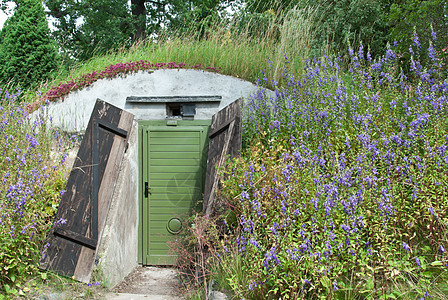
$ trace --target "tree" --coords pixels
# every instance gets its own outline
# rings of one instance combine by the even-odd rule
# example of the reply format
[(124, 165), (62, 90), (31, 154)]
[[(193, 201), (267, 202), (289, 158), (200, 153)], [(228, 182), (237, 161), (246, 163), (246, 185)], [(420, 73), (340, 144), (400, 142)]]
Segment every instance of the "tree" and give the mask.
[(56, 19), (53, 25), (57, 28), (53, 33), (54, 38), (57, 40), (65, 59), (86, 60), (90, 58), (95, 54), (103, 54), (111, 50), (115, 50), (123, 46), (130, 46), (134, 35), (136, 24), (132, 18), (127, 0), (45, 0), (45, 4), (49, 10), (48, 14)]
[(133, 37), (133, 41), (134, 43), (139, 40), (144, 40), (146, 37), (146, 13), (145, 0), (131, 0), (131, 8), (134, 26), (135, 27), (135, 31)]
[(66, 59), (85, 60), (90, 58), (94, 54), (100, 54), (123, 47), (127, 47), (139, 40), (145, 40), (147, 35), (156, 34), (166, 31), (171, 32), (194, 25), (201, 29), (206, 20), (217, 18), (231, 0), (191, 0), (187, 1), (181, 0), (130, 0), (130, 7), (127, 0), (44, 0), (49, 15), (56, 19), (53, 25), (57, 28), (53, 33), (53, 37), (57, 40)]
[(15, 85), (19, 85), (23, 87), (28, 88), (36, 86), (40, 81), (45, 80), (58, 64), (58, 57), (56, 45), (50, 37), (50, 32), (43, 7), (41, 1), (37, 0), (17, 0), (14, 13), (6, 22), (0, 34), (1, 45), (0, 46), (0, 82), (5, 83), (10, 81)]
[(220, 22), (224, 17), (226, 13), (225, 11), (232, 1), (226, 0), (191, 0), (189, 1), (170, 1), (170, 13), (167, 27), (169, 31), (173, 32), (186, 30), (190, 33), (194, 33), (197, 38), (204, 38), (208, 29), (212, 28), (213, 24)]

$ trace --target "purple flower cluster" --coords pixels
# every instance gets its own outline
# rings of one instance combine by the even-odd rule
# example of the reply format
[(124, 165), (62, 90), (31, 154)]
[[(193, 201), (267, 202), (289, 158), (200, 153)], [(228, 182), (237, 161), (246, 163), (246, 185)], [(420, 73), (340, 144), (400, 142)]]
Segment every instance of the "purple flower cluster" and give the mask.
[[(383, 59), (372, 61), (362, 47), (357, 51), (349, 50), (351, 61), (347, 69), (341, 68), (341, 59), (324, 58), (320, 60), (307, 61), (304, 76), (299, 78), (284, 70), (283, 86), (276, 86), (275, 96), (270, 98), (263, 87), (246, 100), (243, 128), (249, 150), (245, 162), (229, 181), (237, 181), (240, 187), (238, 201), (241, 230), (241, 234), (237, 237), (240, 251), (250, 268), (262, 265), (264, 272), (253, 270), (253, 281), (273, 285), (280, 278), (290, 286), (302, 286), (304, 279), (316, 287), (328, 281), (336, 292), (341, 278), (348, 278), (364, 265), (380, 265), (389, 258), (408, 261), (415, 243), (429, 244), (433, 252), (424, 255), (444, 255), (447, 235), (427, 233), (425, 229), (435, 227), (442, 233), (446, 225), (437, 218), (437, 212), (443, 212), (445, 221), (448, 189), (439, 182), (448, 182), (448, 85), (447, 74), (435, 64), (429, 69), (423, 69), (415, 58), (411, 63), (412, 81), (396, 65), (397, 53), (389, 46)], [(402, 241), (403, 236), (414, 236), (432, 236), (427, 240)], [(414, 37), (414, 48), (420, 52), (419, 38)], [(419, 268), (422, 264), (419, 258), (413, 257)]]
[[(8, 274), (20, 274), (18, 270), (25, 270), (30, 261), (34, 261), (34, 257), (38, 256), (39, 245), (45, 234), (55, 209), (51, 206), (58, 202), (59, 187), (55, 176), (61, 163), (57, 151), (51, 150), (51, 145), (61, 145), (61, 141), (52, 139), (47, 124), (45, 109), (41, 108), (34, 117), (30, 116), (23, 105), (16, 105), (20, 92), (12, 95), (6, 91), (1, 91), (4, 96), (0, 100), (0, 199), (0, 232), (3, 244), (0, 260), (4, 263), (4, 271), (0, 275), (0, 281), (9, 282)], [(13, 256), (14, 260), (5, 259)], [(50, 151), (54, 152), (50, 156)]]

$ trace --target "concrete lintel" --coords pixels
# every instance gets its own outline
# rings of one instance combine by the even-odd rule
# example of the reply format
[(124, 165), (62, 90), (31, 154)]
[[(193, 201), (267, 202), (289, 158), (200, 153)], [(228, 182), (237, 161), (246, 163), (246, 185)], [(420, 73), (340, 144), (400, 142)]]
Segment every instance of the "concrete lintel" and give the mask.
[(148, 97), (142, 96), (130, 96), (126, 98), (126, 102), (131, 103), (185, 103), (192, 102), (196, 103), (201, 102), (221, 102), (222, 96), (215, 95), (217, 96), (146, 96)]

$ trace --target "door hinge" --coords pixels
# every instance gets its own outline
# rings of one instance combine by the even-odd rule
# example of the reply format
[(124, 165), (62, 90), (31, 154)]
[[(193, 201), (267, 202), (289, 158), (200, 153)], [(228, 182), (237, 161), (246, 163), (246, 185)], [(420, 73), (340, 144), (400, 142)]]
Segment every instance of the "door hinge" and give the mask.
[(148, 196), (151, 195), (151, 188), (149, 186), (148, 182), (145, 182), (145, 186), (144, 190), (145, 198), (146, 198), (150, 197)]

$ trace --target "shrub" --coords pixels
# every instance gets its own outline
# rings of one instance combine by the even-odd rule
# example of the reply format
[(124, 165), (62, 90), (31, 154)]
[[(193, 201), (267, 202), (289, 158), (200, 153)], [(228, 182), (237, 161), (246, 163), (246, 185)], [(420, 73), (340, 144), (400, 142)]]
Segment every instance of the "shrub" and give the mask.
[[(412, 55), (406, 46), (413, 42), (415, 32), (417, 33), (422, 47), (422, 50), (425, 55), (421, 57), (420, 62), (424, 65), (429, 61), (427, 49), (431, 46), (445, 48), (444, 52), (439, 53), (444, 60), (445, 65), (448, 61), (448, 52), (446, 48), (448, 40), (448, 18), (447, 16), (448, 8), (445, 1), (439, 0), (428, 0), (423, 2), (415, 0), (408, 0), (397, 3), (393, 3), (390, 7), (387, 17), (390, 26), (389, 31), (390, 37), (394, 40), (401, 41), (400, 46), (400, 51), (403, 55), (403, 59), (409, 60)], [(436, 31), (438, 36), (433, 36)]]

